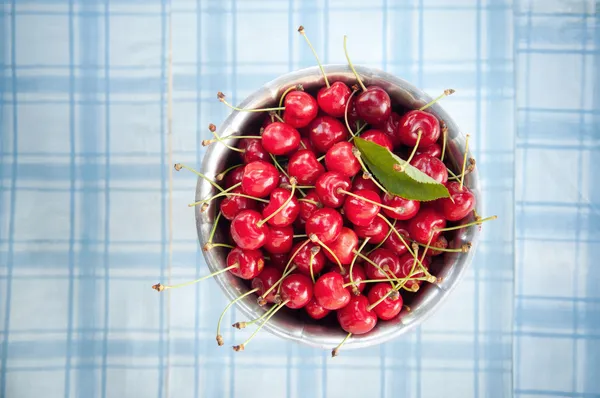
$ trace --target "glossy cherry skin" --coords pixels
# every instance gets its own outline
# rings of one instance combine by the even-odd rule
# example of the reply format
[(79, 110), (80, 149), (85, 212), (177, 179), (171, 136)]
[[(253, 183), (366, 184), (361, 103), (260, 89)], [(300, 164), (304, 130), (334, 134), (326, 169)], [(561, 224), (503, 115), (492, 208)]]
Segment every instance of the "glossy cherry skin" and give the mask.
[[(389, 236), (384, 242), (383, 247), (392, 251), (399, 256), (404, 254), (408, 252), (408, 248), (398, 237), (396, 233), (392, 232)], [(398, 232), (403, 238), (406, 243), (410, 245), (410, 239), (409, 234), (407, 230), (407, 226), (402, 223), (396, 223), (395, 228)]]
[[(350, 264), (354, 256), (353, 251), (357, 249), (358, 245), (358, 238), (356, 234), (353, 230), (343, 226), (337, 239), (328, 244), (329, 249), (336, 255), (342, 265)], [(324, 254), (331, 262), (336, 263), (335, 259), (328, 250), (323, 250)]]
[(266, 151), (274, 155), (285, 155), (294, 151), (299, 147), (301, 138), (299, 132), (294, 128), (291, 125), (279, 122), (275, 122), (268, 125), (264, 130), (262, 134), (262, 145)]
[(368, 298), (362, 295), (358, 296), (353, 295), (347, 305), (337, 311), (337, 318), (340, 325), (344, 331), (357, 335), (365, 334), (371, 331), (377, 324), (377, 315), (373, 310), (369, 310), (368, 308), (370, 304)]
[(383, 132), (388, 138), (392, 144), (394, 148), (398, 148), (401, 144), (400, 138), (398, 134), (398, 126), (401, 118), (399, 114), (395, 112), (391, 112), (389, 117), (384, 123), (377, 126), (377, 129)]
[(280, 253), (282, 254), (274, 253), (270, 253), (269, 259), (270, 258), (269, 264), (278, 269), (282, 271), (284, 270), (289, 258), (290, 253), (288, 252), (286, 253)]
[(368, 294), (368, 299), (370, 304), (374, 304), (384, 297), (388, 296), (373, 308), (373, 310), (381, 320), (391, 320), (399, 314), (403, 305), (403, 298), (398, 293), (398, 296), (393, 298), (388, 295), (392, 288), (390, 284), (386, 282), (382, 282), (374, 285), (370, 290)]
[(324, 308), (330, 310), (337, 310), (344, 307), (349, 303), (351, 296), (350, 292), (344, 287), (344, 280), (341, 274), (336, 272), (328, 272), (323, 275), (315, 282), (314, 289), (314, 296), (318, 304)]
[(297, 252), (299, 247), (302, 247), (294, 257), (292, 262), (297, 268), (298, 272), (302, 273), (310, 277), (311, 259), (314, 247), (320, 248), (313, 257), (312, 263), (313, 275), (317, 275), (321, 272), (325, 265), (326, 261), (325, 255), (323, 253), (324, 250), (317, 245), (311, 242), (304, 246), (302, 246), (302, 242), (301, 242), (294, 245), (290, 252), (290, 256)]
[(442, 198), (437, 201), (439, 205), (438, 207), (446, 220), (451, 221), (457, 221), (466, 217), (475, 208), (476, 202), (475, 196), (464, 184), (461, 190), (459, 181), (451, 181), (446, 186), (454, 202), (448, 198)]
[[(257, 206), (257, 201), (245, 197), (235, 196), (227, 196), (221, 201), (220, 205), (220, 209), (222, 213), (225, 218), (230, 221), (234, 219), (236, 215), (243, 210), (248, 209), (252, 210), (256, 210)], [(239, 187), (232, 190), (231, 193), (242, 193), (242, 189)]]
[(359, 226), (355, 225), (354, 230), (359, 238), (370, 238), (368, 243), (374, 244), (378, 244), (382, 242), (386, 237), (389, 230), (389, 225), (383, 220), (379, 217), (375, 217), (368, 226)]
[(371, 178), (363, 178), (363, 174), (360, 174), (355, 177), (353, 181), (352, 190), (362, 190), (364, 189), (373, 191), (379, 194), (382, 192), (379, 188)]
[(245, 150), (241, 155), (242, 161), (246, 164), (259, 160), (266, 161), (270, 160), (269, 154), (263, 145), (263, 141), (260, 139), (240, 139), (239, 143), (238, 148)]
[(278, 282), (282, 275), (282, 271), (274, 267), (270, 266), (265, 266), (261, 273), (256, 277), (252, 280), (251, 285), (252, 289), (256, 288), (260, 289), (256, 293), (258, 296), (264, 298), (266, 302), (271, 303), (275, 303), (275, 297), (277, 289), (274, 288), (266, 297), (263, 297), (264, 292), (271, 288), (274, 284)]
[(327, 244), (331, 243), (338, 237), (341, 232), (343, 224), (343, 218), (339, 212), (330, 208), (322, 208), (315, 211), (307, 221), (305, 227), (306, 232), (309, 237), (314, 234), (322, 243)]
[(393, 152), (393, 145), (391, 140), (384, 133), (380, 131), (375, 129), (371, 129), (366, 131), (360, 135), (360, 138), (374, 143), (384, 147)]
[(325, 164), (328, 171), (336, 171), (350, 178), (356, 175), (361, 170), (361, 166), (353, 151), (354, 145), (346, 141), (339, 142), (332, 146), (327, 152), (325, 156)]
[(315, 190), (322, 204), (328, 207), (337, 208), (343, 205), (346, 195), (343, 193), (339, 192), (340, 189), (348, 191), (352, 184), (349, 178), (339, 172), (333, 171), (328, 171), (321, 175), (317, 180), (315, 184)]
[(303, 199), (310, 200), (317, 203), (317, 205), (309, 202), (303, 201), (299, 201), (300, 209), (299, 218), (305, 222), (306, 222), (311, 215), (318, 209), (323, 207), (317, 194), (314, 190), (310, 190)]
[(340, 118), (344, 116), (347, 101), (351, 93), (350, 89), (345, 83), (338, 81), (333, 83), (328, 87), (324, 86), (318, 91), (317, 98), (318, 105), (324, 112), (333, 117)]
[(318, 320), (322, 319), (327, 316), (330, 312), (331, 311), (324, 308), (317, 303), (315, 298), (313, 297), (309, 302), (304, 308), (308, 315), (313, 319)]
[(304, 307), (313, 297), (313, 285), (312, 280), (308, 276), (301, 274), (291, 274), (284, 279), (281, 283), (281, 287), (280, 294), (283, 301), (287, 302), (286, 307), (293, 309), (298, 309)]
[(283, 113), (283, 120), (289, 125), (294, 128), (301, 128), (306, 126), (317, 116), (318, 110), (318, 104), (314, 97), (307, 93), (302, 91), (292, 91), (286, 95), (284, 102), (285, 109)]
[(269, 233), (269, 227), (265, 224), (259, 226), (258, 222), (262, 219), (261, 214), (254, 210), (243, 210), (231, 221), (230, 232), (233, 240), (240, 248), (248, 250), (254, 250), (262, 247), (265, 243)]
[(260, 274), (264, 267), (264, 259), (260, 250), (241, 249), (240, 247), (236, 247), (229, 252), (226, 262), (228, 267), (238, 263), (238, 267), (230, 269), (231, 273), (239, 278), (249, 280), (254, 278)]
[(244, 171), (241, 182), (242, 189), (245, 194), (253, 197), (262, 198), (268, 196), (277, 186), (279, 182), (279, 173), (275, 167), (270, 163), (262, 161), (256, 161), (249, 163), (244, 167)]
[(401, 118), (398, 128), (398, 134), (403, 144), (412, 148), (416, 145), (419, 132), (420, 130), (422, 134), (418, 146), (420, 148), (424, 148), (434, 144), (439, 139), (441, 132), (439, 120), (434, 115), (427, 112), (416, 110), (408, 112)]
[(245, 167), (241, 166), (240, 166), (228, 172), (225, 177), (225, 188), (229, 188), (236, 184), (241, 183)]
[[(348, 195), (344, 203), (343, 207), (346, 218), (355, 225), (360, 226), (368, 226), (377, 216), (381, 206), (368, 202), (364, 201), (353, 196)], [(377, 203), (381, 203), (379, 196), (376, 192), (369, 190), (356, 190), (351, 193)]]
[(381, 124), (388, 119), (391, 113), (391, 101), (389, 96), (385, 90), (377, 86), (369, 86), (366, 91), (361, 92), (356, 98), (355, 106), (359, 118), (370, 124), (375, 125)]
[(431, 241), (435, 242), (442, 232), (434, 230), (438, 229), (446, 227), (446, 219), (438, 211), (433, 208), (428, 207), (426, 208), (422, 208), (408, 223), (408, 231), (411, 237), (416, 241), (420, 243), (427, 244), (432, 236)]
[(292, 247), (293, 243), (293, 228), (290, 226), (277, 227), (275, 226), (270, 226), (268, 236), (263, 247), (267, 252), (274, 254), (278, 254), (289, 253)]
[(289, 159), (287, 169), (290, 176), (295, 177), (300, 185), (313, 185), (319, 176), (325, 172), (325, 168), (323, 166), (317, 159), (315, 153), (310, 150), (306, 149), (304, 150), (300, 150), (293, 154)]
[(329, 116), (319, 116), (312, 121), (308, 127), (309, 131), (309, 136), (313, 146), (318, 153), (325, 153), (335, 144), (342, 141), (347, 141), (349, 134), (345, 125), (337, 119)]
[[(363, 267), (361, 264), (355, 263), (352, 268), (352, 282), (350, 279), (350, 273), (348, 272), (343, 276), (344, 280), (344, 285), (349, 283), (354, 282), (359, 292), (363, 292), (367, 285), (363, 281), (367, 280), (367, 277)], [(347, 289), (352, 292), (352, 286), (348, 286)], [(336, 272), (339, 272), (339, 268), (333, 270)], [(349, 266), (348, 269), (349, 272)]]
[(437, 158), (441, 158), (442, 148), (440, 144), (436, 143), (424, 148), (420, 148), (416, 151), (416, 155), (426, 154), (433, 157)]
[(379, 248), (371, 252), (367, 257), (376, 264), (383, 270), (389, 269), (386, 274), (381, 271), (368, 262), (365, 262), (365, 271), (369, 279), (386, 279), (390, 277), (390, 273), (396, 276), (400, 271), (400, 264), (398, 260), (398, 256), (391, 250), (383, 248)]
[(275, 215), (267, 221), (270, 226), (282, 227), (291, 225), (296, 219), (300, 211), (298, 199), (293, 195), (291, 198), (280, 211), (281, 206), (289, 199), (292, 193), (291, 191), (284, 188), (275, 188), (271, 193), (269, 202), (262, 212), (263, 218), (267, 218), (277, 211)]
[[(409, 252), (399, 258), (400, 266), (400, 271), (397, 276), (400, 278), (405, 278), (409, 276), (412, 278), (421, 278), (425, 276), (420, 267), (418, 263), (415, 265), (415, 259)], [(403, 285), (408, 289), (412, 289), (416, 285), (420, 285), (423, 281), (409, 280)], [(422, 263), (425, 268), (429, 268), (429, 259), (427, 256)]]
[(421, 154), (413, 157), (411, 161), (411, 165), (423, 172), (436, 181), (441, 184), (445, 184), (448, 180), (448, 172), (446, 167), (444, 163), (439, 159), (426, 154)]
[(383, 212), (389, 217), (399, 220), (406, 220), (410, 219), (416, 215), (420, 209), (420, 202), (414, 200), (410, 200), (402, 198), (398, 196), (387, 193), (382, 197), (382, 202), (384, 205), (399, 209), (396, 213), (388, 209), (383, 208)]

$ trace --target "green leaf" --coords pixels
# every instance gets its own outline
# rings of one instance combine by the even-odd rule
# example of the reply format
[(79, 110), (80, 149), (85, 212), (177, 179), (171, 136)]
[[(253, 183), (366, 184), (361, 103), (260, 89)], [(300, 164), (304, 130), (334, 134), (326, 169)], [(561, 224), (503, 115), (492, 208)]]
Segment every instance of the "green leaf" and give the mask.
[[(356, 137), (354, 142), (361, 154), (361, 156), (369, 170), (378, 181), (385, 187), (387, 191), (403, 198), (411, 200), (428, 201), (451, 196), (446, 187), (395, 155), (386, 148), (372, 142)], [(394, 169), (396, 165), (404, 166), (404, 171), (398, 171)]]

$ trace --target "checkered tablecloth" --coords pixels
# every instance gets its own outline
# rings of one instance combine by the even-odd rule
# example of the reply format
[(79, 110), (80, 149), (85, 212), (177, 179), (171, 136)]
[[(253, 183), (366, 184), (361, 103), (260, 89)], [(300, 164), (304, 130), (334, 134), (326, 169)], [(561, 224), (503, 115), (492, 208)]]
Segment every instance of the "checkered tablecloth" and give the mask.
[[(593, 172), (599, 167), (600, 29), (596, 2), (588, 0), (292, 0), (8, 0), (1, 5), (0, 40), (0, 398), (103, 397), (427, 397), (600, 396), (599, 290), (600, 272), (593, 258), (598, 251), (600, 195)], [(186, 206), (194, 197), (195, 177), (170, 167), (176, 161), (198, 166), (204, 153), (201, 140), (208, 137), (207, 124), (222, 122), (228, 113), (215, 94), (222, 90), (236, 103), (273, 77), (314, 64), (314, 58), (295, 28), (303, 23), (324, 63), (345, 63), (341, 39), (347, 33), (353, 62), (396, 73), (434, 95), (451, 86), (458, 92), (443, 103), (466, 133), (470, 131), (484, 190), (484, 214), (497, 214), (500, 219), (485, 226), (483, 239), (468, 275), (443, 308), (415, 332), (380, 347), (344, 352), (332, 361), (327, 353), (286, 342), (264, 332), (241, 354), (227, 348), (248, 333), (227, 331), (225, 348), (215, 346), (215, 323), (227, 300), (213, 281), (159, 295), (149, 287), (159, 281), (183, 281), (208, 272), (196, 239), (193, 209)]]

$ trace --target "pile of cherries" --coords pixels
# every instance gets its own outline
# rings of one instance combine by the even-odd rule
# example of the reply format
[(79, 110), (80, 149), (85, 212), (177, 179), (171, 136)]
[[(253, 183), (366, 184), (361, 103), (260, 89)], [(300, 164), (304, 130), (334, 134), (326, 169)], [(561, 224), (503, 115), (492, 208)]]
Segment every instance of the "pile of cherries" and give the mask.
[[(476, 221), (466, 224), (460, 221), (474, 213), (475, 196), (463, 183), (464, 175), (474, 167), (474, 161), (465, 159), (461, 174), (454, 174), (443, 161), (446, 137), (445, 124), (424, 109), (405, 111), (394, 104), (386, 91), (377, 85), (365, 86), (356, 72), (358, 86), (351, 87), (340, 81), (330, 82), (323, 71), (325, 85), (314, 93), (305, 92), (301, 86), (286, 88), (277, 107), (262, 109), (240, 109), (229, 105), (221, 92), (218, 96), (221, 101), (237, 111), (265, 112), (265, 116), (253, 130), (240, 132), (254, 134), (220, 138), (214, 125), (209, 126), (215, 139), (205, 141), (204, 145), (224, 145), (237, 153), (229, 167), (212, 179), (191, 169), (214, 184), (216, 195), (196, 203), (205, 211), (213, 200), (218, 204), (218, 214), (209, 240), (203, 250), (229, 250), (225, 267), (216, 273), (229, 272), (247, 282), (248, 291), (226, 307), (249, 295), (255, 295), (259, 304), (268, 308), (260, 318), (232, 325), (241, 328), (256, 323), (260, 326), (247, 341), (233, 348), (241, 351), (259, 329), (282, 307), (297, 310), (299, 315), (320, 322), (336, 322), (350, 336), (368, 333), (380, 322), (392, 320), (403, 311), (410, 311), (405, 300), (418, 291), (423, 282), (439, 283), (430, 271), (433, 257), (448, 252), (466, 252), (470, 246), (452, 247), (453, 231), (484, 221), (475, 214)], [(358, 136), (388, 149), (447, 188), (451, 197), (423, 203), (389, 193), (370, 173), (353, 142)], [(213, 242), (217, 225), (229, 232), (228, 242)], [(221, 315), (217, 332), (217, 343), (224, 344), (220, 333)], [(153, 287), (159, 291), (175, 287), (158, 284)], [(234, 137), (238, 146), (230, 145)]]

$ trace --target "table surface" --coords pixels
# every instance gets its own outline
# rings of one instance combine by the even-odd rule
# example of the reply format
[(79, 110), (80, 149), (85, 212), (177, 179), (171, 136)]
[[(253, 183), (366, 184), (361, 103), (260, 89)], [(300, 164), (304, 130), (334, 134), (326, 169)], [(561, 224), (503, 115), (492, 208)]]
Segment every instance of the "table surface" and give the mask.
[[(334, 0), (137, 0), (16, 0), (4, 3), (0, 21), (0, 129), (0, 398), (77, 397), (499, 397), (600, 396), (600, 270), (592, 256), (600, 250), (600, 190), (592, 171), (600, 169), (600, 4), (591, 0), (387, 0)], [(466, 277), (442, 309), (415, 332), (379, 347), (344, 352), (332, 361), (328, 353), (283, 341), (264, 332), (243, 353), (234, 353), (228, 346), (245, 338), (247, 331), (225, 331), (226, 347), (217, 347), (214, 340), (215, 323), (227, 300), (213, 281), (159, 296), (149, 288), (158, 281), (183, 281), (208, 272), (196, 240), (193, 209), (186, 206), (194, 197), (195, 175), (173, 172), (172, 162), (199, 165), (205, 150), (199, 142), (209, 136), (207, 124), (222, 122), (229, 112), (214, 96), (222, 90), (236, 103), (270, 79), (289, 71), (314, 65), (313, 55), (295, 29), (302, 23), (324, 63), (345, 63), (341, 40), (346, 33), (354, 63), (381, 68), (409, 80), (432, 95), (452, 86), (458, 92), (442, 103), (472, 139), (485, 197), (484, 213), (500, 217), (483, 228), (482, 244)]]

